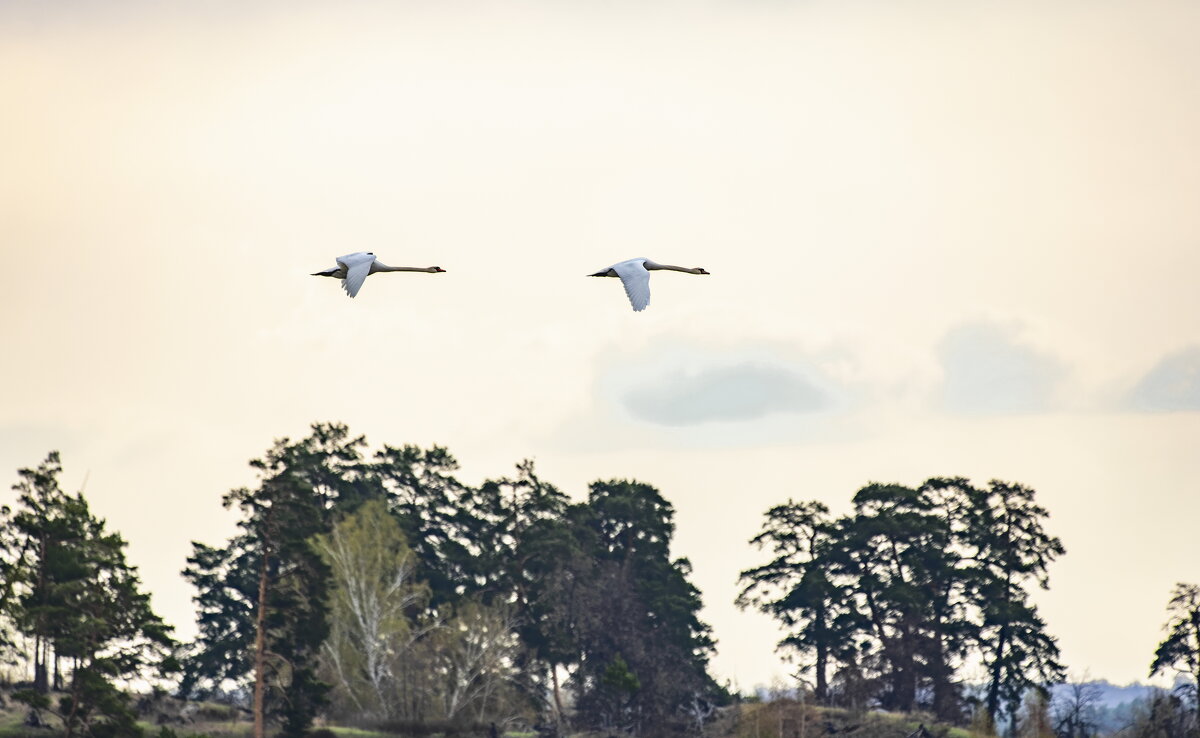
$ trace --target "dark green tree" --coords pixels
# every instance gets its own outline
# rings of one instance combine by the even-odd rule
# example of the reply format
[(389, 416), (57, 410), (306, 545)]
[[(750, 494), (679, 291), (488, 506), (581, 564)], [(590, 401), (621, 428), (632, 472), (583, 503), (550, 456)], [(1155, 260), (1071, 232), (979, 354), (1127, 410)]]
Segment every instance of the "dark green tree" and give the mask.
[(9, 663), (16, 658), (15, 625), (14, 620), (17, 592), (22, 561), (19, 541), (16, 537), (11, 508), (7, 506), (0, 506), (0, 663)]
[[(57, 480), (61, 467), (58, 453), (53, 451), (37, 469), (20, 469), (19, 506), (11, 521), (21, 556), (15, 563), (15, 620), (19, 629), (34, 639), (35, 688), (17, 696), (32, 706), (53, 711), (62, 719), (67, 737), (83, 732), (96, 736), (129, 736), (141, 734), (127, 696), (115, 682), (148, 675), (148, 671), (169, 672), (175, 667), (170, 629), (151, 609), (148, 595), (141, 592), (136, 570), (125, 561), (125, 542), (119, 534), (107, 532), (104, 521), (92, 515), (83, 494), (63, 494)], [(65, 693), (55, 708), (48, 695), (49, 653), (54, 653), (54, 681)], [(62, 661), (70, 668), (64, 681), (58, 667)]]
[(220, 695), (224, 690), (244, 686), (247, 678), (253, 674), (253, 656), (261, 551), (254, 538), (244, 531), (229, 540), (224, 546), (213, 547), (197, 542), (192, 543), (193, 551), (182, 574), (196, 590), (195, 601), (198, 636), (186, 649), (181, 680), (177, 692), (182, 698), (212, 698)]
[(769, 548), (773, 557), (769, 563), (741, 572), (740, 579), (743, 589), (735, 603), (742, 608), (753, 606), (779, 621), (788, 631), (779, 646), (806, 658), (811, 654), (815, 699), (825, 703), (829, 695), (829, 670), (835, 663), (846, 660), (852, 653), (856, 636), (864, 624), (852, 602), (846, 583), (833, 575), (833, 554), (838, 541), (828, 508), (820, 502), (789, 502), (767, 510), (762, 530), (750, 542), (760, 548)]
[(870, 484), (854, 496), (854, 514), (842, 522), (843, 547), (839, 556), (839, 570), (853, 579), (857, 597), (879, 651), (886, 689), (878, 696), (884, 707), (909, 712), (917, 707), (918, 689), (925, 686), (932, 695), (931, 708), (943, 719), (956, 719), (958, 690), (953, 681), (954, 664), (965, 652), (969, 627), (961, 595), (960, 556), (953, 545), (950, 524), (937, 503), (921, 491), (899, 485)]
[(66, 618), (73, 617), (65, 598), (65, 590), (73, 585), (77, 586), (84, 573), (79, 545), (86, 535), (84, 528), (87, 522), (79, 516), (80, 508), (59, 488), (58, 477), (62, 470), (59, 453), (55, 450), (36, 468), (18, 470), (20, 481), (13, 487), (18, 493), (19, 508), (12, 519), (12, 529), (16, 536), (17, 559), (10, 575), (11, 585), (23, 580), (25, 587), (16, 597), (16, 615), (20, 631), (33, 638), (34, 691), (47, 694), (51, 687), (49, 670), (54, 636)]
[(689, 582), (690, 566), (686, 559), (671, 559), (670, 544), (674, 531), (673, 508), (654, 487), (633, 481), (592, 482), (587, 503), (570, 507), (568, 512), (581, 555), (575, 562), (574, 624), (580, 656), (575, 677), (580, 718), (596, 727), (629, 729), (661, 734), (678, 726), (683, 709), (697, 696), (714, 701), (723, 696), (706, 669), (714, 646), (709, 627), (697, 618), (701, 603), (698, 590)]
[(1029, 598), (1029, 584), (1048, 589), (1048, 566), (1066, 550), (1060, 540), (1046, 533), (1043, 524), (1049, 513), (1035, 502), (1035, 491), (1023, 485), (992, 480), (986, 489), (975, 488), (964, 478), (933, 478), (922, 487), (933, 495), (955, 500), (961, 515), (956, 516), (956, 531), (969, 579), (965, 594), (978, 615), (977, 648), (988, 674), (984, 706), (993, 725), (1002, 711), (1008, 714), (1011, 732), (1015, 732), (1022, 698), (1031, 688), (1048, 687), (1065, 679), (1065, 668), (1060, 662), (1056, 640), (1048, 634), (1043, 620)]
[(411, 445), (396, 447), (385, 445), (376, 455), (372, 469), (385, 490), (392, 511), (400, 522), (404, 533), (422, 563), (420, 575), (431, 587), (433, 606), (455, 602), (482, 587), (487, 579), (476, 557), (484, 551), (478, 544), (478, 534), (482, 526), (478, 500), (471, 489), (459, 482), (452, 473), (458, 469), (458, 463), (445, 447), (434, 446), (427, 450)]
[(933, 478), (917, 489), (895, 484), (870, 484), (855, 493), (853, 513), (831, 521), (821, 503), (789, 503), (771, 509), (755, 543), (772, 547), (772, 560), (741, 575), (744, 588), (738, 604), (754, 604), (790, 629), (783, 643), (815, 658), (817, 694), (824, 696), (828, 685), (821, 676), (831, 661), (838, 667), (833, 679), (840, 697), (860, 706), (871, 702), (895, 710), (929, 709), (943, 720), (956, 721), (964, 717), (966, 700), (958, 671), (972, 655), (982, 660), (990, 676), (984, 699), (990, 720), (1003, 709), (1013, 718), (1027, 689), (1062, 680), (1057, 646), (1029, 599), (1028, 584), (1048, 585), (1047, 567), (1063, 550), (1061, 542), (1044, 531), (1045, 510), (1034, 503), (1033, 489), (994, 480), (987, 489), (977, 489), (963, 478)]
[(1173, 671), (1183, 679), (1179, 689), (1181, 696), (1191, 705), (1194, 717), (1192, 725), (1193, 735), (1200, 730), (1200, 586), (1193, 584), (1177, 583), (1168, 604), (1169, 619), (1165, 626), (1167, 637), (1157, 648), (1150, 669), (1150, 676)]
[(278, 440), (264, 457), (250, 462), (261, 478), (257, 487), (232, 490), (224, 499), (224, 505), (242, 510), (241, 531), (221, 550), (196, 543), (184, 576), (196, 585), (200, 636), (192, 646), (181, 690), (184, 694), (214, 689), (227, 680), (243, 683), (253, 673), (256, 734), (263, 734), (267, 719), (280, 721), (285, 736), (302, 736), (326, 700), (328, 688), (317, 676), (319, 649), (328, 632), (326, 596), (329, 570), (310, 544), (315, 535), (328, 532), (337, 518), (369, 499), (383, 495), (377, 479), (360, 454), (365, 439), (351, 436), (342, 424), (314, 424), (308, 437), (294, 442), (286, 438)]
[(517, 465), (517, 477), (486, 481), (476, 493), (483, 513), (476, 516), (483, 524), (480, 544), (482, 568), (489, 573), (483, 585), (483, 601), (502, 600), (512, 603), (517, 632), (526, 648), (520, 665), (524, 692), (539, 702), (538, 696), (549, 694), (555, 720), (560, 720), (563, 712), (558, 668), (574, 663), (576, 651), (573, 634), (568, 626), (569, 610), (557, 608), (559, 603), (570, 601), (566, 562), (578, 557), (577, 542), (565, 517), (569, 502), (565, 494), (537, 476), (532, 461), (526, 460)]

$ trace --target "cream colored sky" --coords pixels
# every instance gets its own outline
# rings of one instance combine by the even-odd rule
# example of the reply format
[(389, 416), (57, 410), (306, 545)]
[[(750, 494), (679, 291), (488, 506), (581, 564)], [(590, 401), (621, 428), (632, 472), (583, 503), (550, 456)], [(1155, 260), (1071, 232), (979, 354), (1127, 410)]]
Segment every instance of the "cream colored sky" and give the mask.
[[(161, 613), (190, 635), (190, 591), (178, 577), (192, 539), (218, 542), (233, 526), (219, 496), (251, 479), (246, 463), (281, 435), (301, 436), (311, 421), (340, 419), (374, 443), (446, 444), (459, 458), (468, 483), (507, 473), (516, 460), (534, 456), (543, 475), (578, 497), (595, 477), (635, 477), (657, 485), (678, 509), (678, 553), (691, 557), (720, 648), (715, 671), (747, 688), (780, 674), (770, 622), (732, 607), (737, 572), (760, 559), (748, 545), (766, 508), (789, 497), (822, 499), (840, 511), (861, 484), (951, 475), (1018, 480), (1036, 487), (1068, 549), (1039, 600), (1072, 670), (1120, 681), (1145, 677), (1173, 582), (1200, 579), (1200, 347), (1200, 46), (1200, 6), (1190, 2), (318, 3), (107, 4), (10, 2), (0, 6), (0, 287), (3, 400), (0, 404), (0, 470), (10, 476), (61, 448), (69, 488), (85, 477), (92, 505), (125, 535)], [(582, 275), (637, 255), (710, 270), (712, 277), (656, 274), (650, 310), (632, 314), (617, 283)], [(330, 281), (307, 276), (352, 250), (374, 250), (385, 263), (444, 266), (447, 275), (375, 275), (352, 302)]]

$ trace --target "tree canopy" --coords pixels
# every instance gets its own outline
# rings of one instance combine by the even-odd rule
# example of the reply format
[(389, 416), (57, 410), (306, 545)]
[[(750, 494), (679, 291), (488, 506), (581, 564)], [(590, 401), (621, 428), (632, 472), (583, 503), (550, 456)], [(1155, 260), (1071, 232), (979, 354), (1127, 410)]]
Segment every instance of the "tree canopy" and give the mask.
[(852, 497), (853, 512), (834, 519), (822, 502), (788, 502), (768, 510), (761, 532), (750, 541), (772, 553), (771, 561), (741, 573), (743, 588), (737, 604), (757, 608), (777, 619), (787, 631), (779, 646), (803, 660), (802, 671), (812, 674), (816, 699), (905, 711), (927, 709), (946, 720), (963, 720), (967, 701), (959, 669), (973, 658), (983, 663), (987, 674), (984, 704), (990, 722), (1003, 713), (1014, 721), (1027, 689), (1060, 681), (1064, 675), (1056, 643), (1028, 598), (1028, 585), (1048, 586), (1047, 564), (1065, 551), (1060, 541), (1043, 531), (1046, 510), (1034, 504), (1033, 489), (995, 480), (982, 489), (961, 478), (932, 478), (916, 489), (896, 484), (868, 484)]

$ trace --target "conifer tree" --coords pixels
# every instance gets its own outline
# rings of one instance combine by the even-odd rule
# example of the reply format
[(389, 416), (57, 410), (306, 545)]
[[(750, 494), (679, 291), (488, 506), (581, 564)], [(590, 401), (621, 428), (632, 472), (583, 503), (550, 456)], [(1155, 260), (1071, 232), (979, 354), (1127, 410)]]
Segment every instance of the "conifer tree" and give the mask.
[(992, 480), (986, 489), (976, 488), (963, 478), (936, 478), (928, 480), (922, 488), (957, 503), (956, 540), (962, 551), (967, 579), (964, 595), (976, 610), (979, 628), (973, 632), (988, 675), (984, 703), (991, 721), (997, 721), (1002, 711), (1009, 713), (1010, 731), (1015, 733), (1018, 707), (1029, 690), (1063, 681), (1066, 669), (1059, 661), (1059, 649), (1029, 597), (1029, 584), (1048, 589), (1048, 566), (1066, 550), (1060, 540), (1046, 533), (1043, 524), (1049, 513), (1035, 502), (1036, 491), (1024, 485)]
[(690, 566), (687, 560), (670, 558), (670, 545), (674, 530), (673, 508), (654, 487), (633, 481), (615, 480), (592, 482), (587, 503), (573, 506), (568, 511), (580, 556), (575, 560), (573, 622), (580, 663), (576, 675), (578, 708), (584, 721), (594, 726), (663, 734), (681, 717), (683, 708), (695, 697), (715, 702), (722, 697), (706, 668), (714, 646), (709, 627), (697, 618), (701, 604), (698, 590), (689, 582)]
[(933, 478), (917, 489), (895, 484), (869, 484), (855, 493), (853, 513), (831, 521), (823, 504), (790, 502), (769, 510), (762, 531), (752, 542), (770, 547), (774, 557), (764, 565), (743, 572), (740, 604), (754, 604), (790, 629), (783, 643), (815, 657), (817, 694), (824, 692), (821, 672), (831, 658), (839, 667), (832, 681), (854, 705), (872, 702), (894, 710), (930, 709), (940, 718), (957, 722), (967, 714), (959, 667), (975, 656), (989, 669), (984, 701), (989, 724), (1003, 709), (1015, 723), (1022, 696), (1032, 687), (1049, 685), (1063, 678), (1056, 642), (1029, 600), (1028, 585), (1048, 586), (1048, 566), (1063, 550), (1061, 542), (1044, 531), (1045, 510), (1034, 503), (1033, 489), (996, 480), (979, 490), (963, 478)]
[(735, 603), (740, 607), (754, 606), (777, 619), (788, 631), (779, 646), (793, 651), (802, 658), (813, 657), (814, 697), (821, 703), (828, 699), (830, 667), (847, 657), (862, 624), (845, 585), (832, 572), (834, 546), (837, 540), (828, 508), (820, 502), (797, 503), (790, 500), (767, 511), (762, 530), (750, 542), (760, 548), (769, 548), (774, 558), (766, 564), (742, 572), (739, 578), (744, 587)]
[(935, 500), (919, 490), (899, 485), (870, 484), (854, 496), (854, 512), (841, 526), (843, 541), (838, 569), (855, 580), (855, 594), (868, 621), (870, 634), (879, 647), (885, 690), (878, 696), (885, 707), (905, 711), (916, 709), (919, 688), (928, 685), (934, 711), (943, 719), (958, 718), (957, 691), (953, 681), (953, 664), (965, 651), (967, 623), (961, 597), (960, 557), (953, 544), (950, 526)]
[(329, 578), (327, 567), (310, 543), (314, 536), (328, 532), (337, 516), (382, 493), (360, 454), (365, 439), (351, 436), (342, 424), (314, 424), (308, 437), (294, 442), (286, 438), (278, 440), (263, 458), (250, 461), (261, 477), (258, 487), (235, 489), (224, 497), (224, 505), (242, 510), (241, 530), (223, 550), (196, 543), (184, 576), (197, 585), (201, 635), (192, 648), (181, 692), (216, 689), (225, 678), (243, 682), (252, 673), (256, 737), (265, 733), (267, 719), (279, 720), (285, 736), (301, 736), (326, 701), (329, 687), (317, 675), (320, 648), (328, 632), (326, 594)]
[[(61, 491), (57, 478), (62, 469), (58, 452), (52, 452), (38, 468), (19, 470), (19, 506), (11, 521), (20, 556), (10, 573), (16, 592), (12, 604), (17, 628), (34, 640), (34, 688), (16, 696), (37, 709), (48, 709), (61, 717), (67, 738), (82, 732), (95, 736), (132, 736), (140, 733), (128, 697), (114, 682), (175, 669), (170, 628), (152, 611), (148, 595), (141, 591), (136, 569), (127, 563), (124, 552), (126, 544), (119, 534), (107, 531), (105, 521), (93, 516), (82, 494), (68, 495)], [(64, 691), (56, 706), (47, 695), (52, 685)], [(64, 675), (59, 667), (64, 664), (69, 671)]]
[(1175, 587), (1168, 605), (1167, 637), (1157, 647), (1150, 670), (1150, 676), (1171, 671), (1183, 678), (1182, 691), (1191, 704), (1194, 712), (1193, 728), (1200, 731), (1200, 586), (1179, 582)]

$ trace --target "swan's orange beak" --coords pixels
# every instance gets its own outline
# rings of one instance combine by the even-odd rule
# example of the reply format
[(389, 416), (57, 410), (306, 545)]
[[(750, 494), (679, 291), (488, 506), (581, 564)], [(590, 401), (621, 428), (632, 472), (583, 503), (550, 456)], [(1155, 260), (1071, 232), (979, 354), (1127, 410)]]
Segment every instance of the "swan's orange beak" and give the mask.
[(438, 273), (442, 273), (447, 271), (439, 267), (434, 267), (433, 266), (432, 271)]

